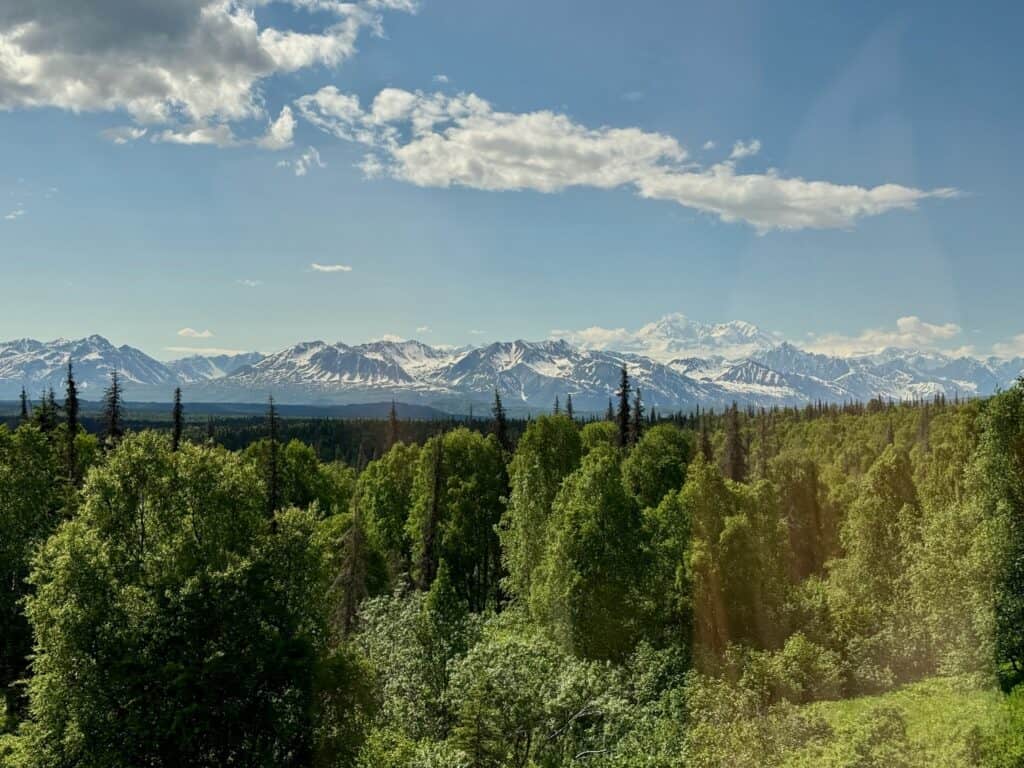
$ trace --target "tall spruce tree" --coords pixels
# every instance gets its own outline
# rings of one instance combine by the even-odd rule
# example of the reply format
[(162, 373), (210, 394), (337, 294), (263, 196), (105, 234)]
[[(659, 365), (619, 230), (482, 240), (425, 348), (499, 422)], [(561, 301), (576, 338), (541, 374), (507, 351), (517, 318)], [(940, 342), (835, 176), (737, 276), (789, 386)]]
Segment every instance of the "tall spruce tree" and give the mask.
[(420, 590), (425, 591), (429, 589), (437, 573), (437, 551), (441, 512), (442, 496), (444, 489), (444, 437), (439, 435), (428, 441), (426, 448), (429, 452), (426, 460), (427, 462), (429, 488), (426, 509), (420, 533), (421, 543), (416, 570), (417, 585)]
[(104, 432), (105, 444), (111, 446), (123, 436), (122, 417), (122, 393), (117, 371), (111, 371), (110, 383), (104, 395)]
[(612, 400), (613, 399), (609, 398), (608, 403), (607, 409), (605, 415), (605, 420), (614, 424), (615, 420), (615, 413)]
[(266, 486), (267, 490), (266, 509), (267, 516), (273, 519), (280, 506), (281, 493), (280, 482), (280, 462), (278, 436), (278, 418), (273, 398), (271, 395), (268, 400), (268, 409), (267, 413), (268, 425), (268, 447), (266, 473)]
[(54, 393), (51, 387), (43, 395), (40, 400), (39, 405), (34, 411), (32, 415), (33, 421), (42, 433), (46, 434), (50, 433), (56, 428), (57, 422), (57, 412), (58, 410)]
[(638, 388), (635, 392), (629, 434), (629, 441), (630, 445), (636, 445), (639, 441), (643, 433), (644, 427), (644, 412), (641, 393)]
[(177, 452), (180, 447), (184, 427), (183, 420), (183, 408), (181, 391), (180, 387), (176, 387), (174, 394), (174, 402), (172, 412), (172, 451)]
[(554, 402), (553, 411), (553, 415), (559, 415), (561, 411), (559, 398), (556, 394)]
[(737, 482), (745, 482), (747, 475), (747, 467), (745, 443), (740, 428), (738, 405), (734, 402), (730, 409), (726, 412), (725, 423), (725, 436), (722, 459), (723, 464), (722, 469), (724, 476)]
[(392, 398), (389, 414), (385, 445), (386, 450), (390, 450), (399, 440), (399, 428), (395, 400)]
[(65, 444), (65, 472), (69, 483), (74, 486), (78, 485), (80, 481), (78, 462), (77, 445), (76, 441), (79, 429), (79, 404), (76, 383), (74, 377), (72, 362), (69, 360), (67, 367), (66, 392), (64, 408), (66, 429)]
[(24, 386), (22, 386), (20, 396), (20, 423), (24, 424), (28, 422), (30, 417), (28, 398)]
[(712, 463), (714, 454), (707, 425), (707, 419), (706, 415), (700, 419), (700, 425), (699, 444), (700, 450), (706, 462)]
[(631, 388), (627, 368), (624, 363), (621, 368), (620, 379), (620, 385), (617, 393), (619, 398), (619, 405), (617, 414), (618, 436), (618, 443), (619, 447), (625, 447), (629, 444), (631, 425), (630, 415), (631, 409), (629, 398)]
[(494, 402), (492, 410), (493, 420), (493, 425), (492, 430), (503, 450), (507, 452), (511, 450), (511, 444), (509, 439), (506, 413), (503, 406), (498, 389), (495, 387), (494, 396)]
[(567, 395), (566, 408), (566, 413), (569, 419), (573, 421), (575, 420), (573, 404), (572, 397), (571, 393)]

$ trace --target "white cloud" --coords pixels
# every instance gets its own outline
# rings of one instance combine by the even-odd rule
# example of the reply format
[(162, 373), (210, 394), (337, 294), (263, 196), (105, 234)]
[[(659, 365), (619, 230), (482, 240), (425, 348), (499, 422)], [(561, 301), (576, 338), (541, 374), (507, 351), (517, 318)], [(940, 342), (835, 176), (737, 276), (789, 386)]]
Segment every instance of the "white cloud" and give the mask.
[(487, 332), (484, 330), (475, 329), (471, 329), (469, 332), (470, 334), (479, 336), (481, 335), (485, 335)]
[(166, 129), (152, 137), (152, 141), (185, 145), (209, 145), (219, 147), (227, 147), (236, 146), (238, 142), (230, 126), (226, 122), (213, 125), (199, 124), (179, 129)]
[(316, 263), (312, 263), (310, 266), (313, 271), (323, 273), (344, 273), (351, 272), (353, 268), (351, 266), (338, 264), (324, 265)]
[(117, 126), (100, 131), (102, 136), (116, 144), (120, 145), (124, 145), (137, 140), (146, 135), (148, 129), (135, 126)]
[(322, 161), (318, 151), (315, 147), (310, 146), (298, 157), (293, 160), (280, 160), (277, 164), (278, 167), (285, 167), (293, 169), (295, 175), (301, 177), (306, 175), (311, 168), (317, 167), (322, 168), (326, 167), (326, 163)]
[(248, 279), (240, 279), (236, 281), (239, 285), (248, 288), (253, 288), (257, 287), (262, 284), (262, 280)]
[[(354, 54), (360, 33), (382, 34), (381, 11), (416, 11), (413, 0), (365, 0), (359, 3), (336, 0), (164, 0), (155, 3), (124, 0), (23, 0), (0, 4), (0, 110), (49, 107), (73, 111), (124, 111), (138, 124), (170, 125), (167, 141), (195, 132), (180, 126), (211, 126), (264, 116), (261, 82), (271, 76), (318, 66), (336, 67)], [(312, 31), (301, 31), (259, 24), (255, 7), (272, 4), (315, 13)]]
[(431, 327), (427, 325), (417, 326), (416, 331), (418, 333), (428, 333), (432, 332)]
[(234, 355), (243, 354), (247, 350), (243, 350), (214, 347), (195, 347), (169, 346), (164, 348), (165, 351), (179, 354), (205, 356)]
[(702, 146), (703, 151), (708, 151), (713, 149), (716, 147), (716, 143), (712, 140), (707, 140)]
[(1013, 336), (1008, 341), (999, 342), (993, 345), (993, 354), (998, 357), (1009, 358), (1024, 356), (1024, 333)]
[(267, 133), (256, 142), (261, 147), (275, 151), (290, 148), (293, 144), (294, 130), (296, 125), (296, 121), (290, 106), (284, 106), (281, 111), (278, 118), (269, 125)]
[(600, 350), (611, 349), (633, 342), (635, 335), (624, 328), (618, 328), (610, 329), (597, 326), (592, 326), (581, 330), (556, 329), (550, 330), (550, 337), (557, 339), (563, 339), (581, 347)]
[(735, 143), (729, 157), (731, 161), (753, 156), (759, 153), (761, 148), (761, 142), (756, 139), (749, 142), (738, 141)]
[(735, 160), (754, 155), (760, 148), (760, 141), (736, 142), (729, 160), (705, 168), (688, 161), (688, 153), (673, 137), (636, 128), (587, 128), (556, 112), (501, 113), (476, 95), (411, 92), (393, 88), (383, 89), (365, 111), (357, 98), (329, 86), (295, 101), (301, 115), (315, 126), (339, 138), (368, 146), (372, 152), (359, 164), (368, 177), (385, 175), (420, 186), (445, 188), (453, 185), (485, 190), (533, 190), (549, 193), (577, 186), (607, 189), (625, 186), (633, 188), (641, 197), (668, 201), (711, 214), (726, 222), (745, 221), (761, 233), (776, 229), (849, 228), (860, 218), (898, 209), (912, 209), (922, 199), (956, 196), (953, 189), (924, 190), (893, 184), (865, 187), (782, 177), (772, 171), (760, 174), (736, 174)]
[(895, 327), (867, 329), (854, 336), (839, 334), (821, 334), (802, 346), (809, 351), (844, 356), (876, 353), (886, 348), (915, 349), (953, 353), (964, 352), (965, 347), (949, 348), (950, 343), (962, 334), (962, 328), (954, 323), (935, 324), (926, 322), (915, 316), (906, 316), (897, 319)]
[(401, 342), (405, 340), (404, 337), (395, 334), (385, 333), (378, 338), (373, 341), (379, 341), (395, 343)]
[(23, 206), (20, 203), (18, 206), (4, 215), (4, 219), (8, 221), (13, 221), (18, 219), (24, 216), (26, 212)]
[(449, 83), (449, 78), (447, 75), (439, 73), (434, 75), (432, 79), (435, 82), (441, 84), (445, 84)]
[(186, 327), (177, 331), (178, 336), (190, 338), (211, 338), (215, 335), (208, 329), (201, 331), (188, 327)]

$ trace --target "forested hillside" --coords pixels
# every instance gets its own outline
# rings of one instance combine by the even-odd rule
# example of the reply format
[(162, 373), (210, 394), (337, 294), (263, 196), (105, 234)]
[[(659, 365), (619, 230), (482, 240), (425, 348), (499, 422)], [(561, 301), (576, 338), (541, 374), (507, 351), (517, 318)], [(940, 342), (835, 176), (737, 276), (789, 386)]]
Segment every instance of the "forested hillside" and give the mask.
[(1024, 382), (985, 401), (814, 407), (651, 418), (623, 372), (619, 401), (604, 420), (581, 423), (561, 410), (512, 427), (497, 400), (493, 418), (466, 426), (443, 422), (414, 428), (393, 418), (371, 430), (382, 443), (356, 461), (324, 461), (315, 447), (286, 435), (272, 404), (259, 440), (241, 440), (234, 451), (183, 420), (180, 402), (170, 430), (125, 430), (115, 380), (100, 436), (82, 429), (73, 380), (61, 405), (51, 399), (26, 412), (17, 428), (0, 427), (0, 766), (356, 766), (360, 768), (791, 766), (1024, 766)]

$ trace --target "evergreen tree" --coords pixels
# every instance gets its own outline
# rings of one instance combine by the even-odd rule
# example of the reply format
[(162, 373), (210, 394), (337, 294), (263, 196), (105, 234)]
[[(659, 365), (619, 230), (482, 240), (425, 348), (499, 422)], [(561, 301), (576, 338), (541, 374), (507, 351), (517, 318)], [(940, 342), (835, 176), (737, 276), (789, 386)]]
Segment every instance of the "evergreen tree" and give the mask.
[(609, 398), (605, 418), (606, 421), (613, 423), (615, 422), (615, 412), (613, 406), (612, 400), (613, 399)]
[(492, 410), (493, 418), (493, 425), (492, 430), (502, 449), (506, 451), (511, 451), (511, 446), (508, 433), (508, 429), (506, 413), (503, 407), (499, 391), (495, 387), (494, 398), (494, 402)]
[(105, 441), (108, 445), (112, 445), (123, 436), (121, 388), (117, 371), (112, 371), (109, 385), (104, 395), (104, 433)]
[(700, 426), (699, 445), (701, 454), (707, 463), (713, 463), (713, 458), (714, 454), (707, 426), (707, 419), (705, 417), (700, 419)]
[(553, 415), (560, 415), (560, 402), (557, 394), (555, 397), (553, 411)]
[(281, 495), (280, 468), (278, 434), (278, 418), (272, 395), (268, 401), (268, 436), (269, 440), (266, 471), (266, 485), (267, 489), (266, 506), (266, 513), (269, 518), (273, 518), (280, 507)]
[(385, 449), (388, 450), (398, 442), (399, 438), (399, 428), (396, 409), (396, 405), (394, 399), (392, 399), (388, 420), (388, 426), (385, 444)]
[(635, 393), (629, 436), (629, 442), (631, 446), (635, 446), (639, 442), (644, 430), (644, 410), (642, 404), (641, 392), (638, 388)]
[(183, 432), (183, 407), (180, 387), (176, 387), (174, 394), (174, 403), (172, 413), (172, 451), (177, 452), (180, 446)]
[(746, 451), (740, 427), (738, 405), (734, 402), (731, 408), (726, 412), (725, 425), (725, 436), (722, 459), (723, 465), (722, 470), (725, 477), (738, 482), (746, 481), (747, 473)]
[(207, 419), (206, 431), (207, 441), (211, 443), (215, 441), (215, 426), (214, 421), (212, 415), (209, 415)]
[(66, 393), (64, 406), (66, 427), (65, 460), (65, 470), (67, 479), (73, 486), (77, 486), (80, 482), (76, 440), (79, 429), (79, 406), (76, 383), (74, 379), (72, 364), (69, 360), (67, 368)]
[(629, 400), (630, 386), (627, 367), (624, 363), (621, 369), (620, 386), (618, 391), (619, 405), (617, 416), (618, 434), (618, 443), (619, 447), (625, 447), (629, 444), (630, 434), (630, 404)]
[(569, 419), (573, 421), (575, 420), (572, 398), (571, 393), (567, 395), (566, 409), (566, 413)]
[(57, 427), (57, 412), (58, 410), (53, 389), (49, 388), (40, 401), (39, 407), (34, 410), (33, 419), (36, 425), (43, 434), (52, 432)]
[(21, 389), (20, 398), (20, 423), (24, 424), (28, 422), (30, 416), (29, 411), (29, 406), (27, 394), (24, 385)]

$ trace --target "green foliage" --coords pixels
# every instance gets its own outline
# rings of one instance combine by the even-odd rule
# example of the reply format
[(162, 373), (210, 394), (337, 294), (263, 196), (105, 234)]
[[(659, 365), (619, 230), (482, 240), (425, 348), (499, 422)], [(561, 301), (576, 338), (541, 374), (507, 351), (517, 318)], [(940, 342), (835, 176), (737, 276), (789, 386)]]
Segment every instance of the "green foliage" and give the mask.
[(575, 425), (567, 416), (540, 416), (529, 425), (519, 441), (515, 455), (509, 465), (510, 489), (509, 506), (503, 518), (500, 533), (505, 568), (508, 574), (505, 580), (506, 591), (521, 599), (529, 599), (532, 574), (540, 563), (549, 537), (548, 524), (553, 503), (565, 477), (578, 467), (582, 452), (581, 439)]
[(379, 459), (370, 463), (359, 476), (355, 488), (354, 501), (362, 517), (371, 546), (383, 555), (388, 565), (392, 583), (396, 583), (403, 572), (408, 570), (411, 564), (412, 542), (406, 527), (412, 500), (413, 482), (420, 456), (420, 448), (416, 445), (397, 443)]
[(502, 515), (507, 488), (507, 476), (501, 448), (493, 436), (486, 438), (463, 427), (433, 439), (422, 452), (412, 490), (412, 507), (406, 530), (413, 543), (413, 560), (420, 563), (426, 555), (431, 562), (447, 561), (456, 590), (475, 612), (481, 610), (496, 597), (500, 577), (501, 557), (496, 527)]
[(530, 610), (564, 646), (587, 658), (623, 659), (644, 634), (645, 622), (642, 599), (647, 571), (646, 552), (639, 509), (622, 484), (619, 453), (613, 448), (594, 448), (583, 460), (580, 468), (566, 478), (555, 500), (549, 531), (549, 543), (529, 599)]
[(687, 465), (693, 452), (689, 437), (673, 424), (663, 424), (648, 429), (623, 462), (622, 468), (623, 482), (642, 508), (655, 507), (671, 491), (681, 489), (685, 478)]
[(90, 474), (78, 516), (62, 526), (36, 557), (27, 612), (37, 639), (30, 690), (32, 719), (24, 734), (33, 765), (160, 765), (249, 763), (272, 765), (307, 765), (316, 751), (315, 728), (310, 716), (317, 699), (316, 681), (324, 634), (319, 594), (323, 584), (320, 553), (312, 546), (314, 520), (308, 512), (284, 512), (271, 535), (261, 509), (258, 479), (249, 466), (221, 450), (184, 446), (176, 455), (163, 437), (147, 433), (126, 438), (111, 454), (106, 466)]
[(616, 447), (618, 439), (618, 429), (611, 420), (591, 422), (583, 426), (580, 431), (581, 447), (584, 455), (599, 447)]

